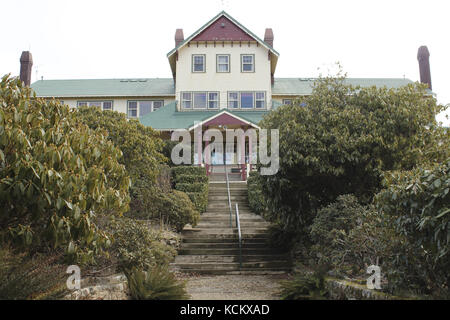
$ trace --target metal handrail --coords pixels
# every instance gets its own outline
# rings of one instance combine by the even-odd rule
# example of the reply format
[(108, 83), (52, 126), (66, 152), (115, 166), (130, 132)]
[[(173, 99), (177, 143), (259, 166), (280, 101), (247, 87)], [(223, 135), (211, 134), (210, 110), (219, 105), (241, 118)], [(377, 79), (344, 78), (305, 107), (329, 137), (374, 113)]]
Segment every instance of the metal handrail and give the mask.
[(226, 183), (227, 187), (228, 199), (230, 215), (230, 225), (231, 229), (233, 227), (232, 222), (232, 210), (231, 199), (230, 192), (229, 181), (227, 167), (225, 164), (225, 169)]
[(241, 269), (242, 267), (242, 237), (240, 223), (240, 219), (239, 212), (238, 203), (236, 203), (236, 224), (238, 232), (239, 246), (239, 263)]

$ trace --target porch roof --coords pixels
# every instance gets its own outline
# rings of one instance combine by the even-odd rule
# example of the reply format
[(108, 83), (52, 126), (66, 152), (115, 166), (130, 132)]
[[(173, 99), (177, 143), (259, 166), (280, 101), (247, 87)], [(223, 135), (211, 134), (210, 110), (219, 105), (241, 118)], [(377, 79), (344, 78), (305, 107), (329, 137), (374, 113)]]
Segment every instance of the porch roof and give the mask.
[[(147, 114), (139, 118), (139, 120), (143, 125), (151, 127), (154, 129), (159, 130), (166, 131), (180, 129), (189, 129), (193, 127), (196, 121), (204, 121), (224, 112), (224, 109), (211, 111), (210, 110), (198, 111), (177, 111), (176, 107), (177, 101), (174, 101), (155, 111)], [(235, 111), (226, 109), (226, 113), (233, 115), (250, 123), (256, 125), (261, 121), (264, 115), (268, 113), (268, 110)]]

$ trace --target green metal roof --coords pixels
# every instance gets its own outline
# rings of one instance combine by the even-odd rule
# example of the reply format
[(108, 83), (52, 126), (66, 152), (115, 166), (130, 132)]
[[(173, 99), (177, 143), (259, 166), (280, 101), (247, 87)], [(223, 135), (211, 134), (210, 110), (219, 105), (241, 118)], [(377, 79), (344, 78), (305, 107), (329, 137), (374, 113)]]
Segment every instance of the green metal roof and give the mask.
[(141, 78), (139, 79), (83, 79), (61, 80), (41, 80), (34, 82), (31, 86), (39, 97), (116, 97), (127, 96), (131, 97), (150, 96), (175, 96), (174, 82), (172, 78)]
[[(143, 125), (151, 127), (154, 129), (161, 130), (188, 129), (192, 127), (196, 121), (203, 121), (219, 113), (224, 111), (224, 109), (220, 110), (212, 111), (207, 110), (203, 111), (177, 111), (176, 106), (177, 102), (174, 101), (155, 111), (147, 114), (139, 118), (139, 120)], [(265, 110), (257, 111), (234, 111), (227, 109), (225, 111), (242, 119), (255, 124), (255, 125), (261, 121), (263, 116), (269, 111)]]
[[(175, 96), (175, 90), (173, 78), (141, 78), (139, 79), (84, 79), (62, 80), (41, 80), (34, 82), (31, 86), (39, 97), (141, 97), (164, 96)], [(273, 96), (282, 95), (308, 95), (312, 93), (313, 84), (316, 79), (312, 78), (275, 78), (272, 93)], [(359, 85), (363, 87), (375, 86), (380, 87), (397, 88), (413, 82), (408, 79), (384, 78), (347, 78), (344, 82), (354, 85)]]
[[(272, 88), (272, 95), (308, 95), (312, 93), (314, 82), (318, 80), (317, 78), (274, 78), (274, 84)], [(374, 86), (378, 87), (397, 88), (414, 82), (408, 79), (398, 78), (347, 78), (344, 83), (350, 84), (354, 86), (369, 87)]]

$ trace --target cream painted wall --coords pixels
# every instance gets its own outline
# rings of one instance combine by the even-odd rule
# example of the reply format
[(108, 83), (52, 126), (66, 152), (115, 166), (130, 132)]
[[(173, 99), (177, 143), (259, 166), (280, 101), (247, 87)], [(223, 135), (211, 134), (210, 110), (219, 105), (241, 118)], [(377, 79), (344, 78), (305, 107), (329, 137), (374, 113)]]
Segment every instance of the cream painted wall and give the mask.
[[(204, 42), (198, 45), (192, 44), (188, 47), (187, 45), (180, 49), (176, 68), (176, 100), (181, 101), (179, 92), (186, 91), (220, 91), (220, 97), (219, 105), (221, 109), (227, 107), (227, 91), (266, 91), (266, 104), (270, 109), (271, 103), (271, 90), (270, 61), (268, 58), (268, 49), (254, 43), (249, 44), (243, 42), (241, 46), (235, 41), (231, 47), (231, 43), (226, 43), (223, 47), (221, 42), (217, 42), (215, 48), (213, 43), (208, 43), (206, 48)], [(206, 54), (206, 72), (202, 73), (192, 73), (192, 54)], [(216, 54), (230, 54), (230, 73), (220, 73), (216, 72)], [(245, 73), (241, 72), (241, 54), (255, 54), (255, 72), (251, 73)]]
[(141, 97), (135, 98), (132, 97), (128, 98), (79, 98), (75, 99), (71, 98), (71, 99), (60, 98), (63, 102), (73, 108), (77, 108), (77, 101), (113, 101), (113, 110), (118, 111), (123, 113), (127, 113), (127, 101), (154, 100), (164, 100), (164, 105), (168, 104), (174, 101), (174, 97)]

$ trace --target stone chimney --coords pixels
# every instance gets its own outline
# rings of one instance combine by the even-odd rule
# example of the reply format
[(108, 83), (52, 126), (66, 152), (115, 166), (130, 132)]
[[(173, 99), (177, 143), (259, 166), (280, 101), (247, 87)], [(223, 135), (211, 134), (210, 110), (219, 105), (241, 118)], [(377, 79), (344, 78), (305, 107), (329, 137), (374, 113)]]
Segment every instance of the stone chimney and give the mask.
[(421, 83), (427, 84), (430, 90), (432, 90), (431, 77), (430, 67), (429, 60), (430, 53), (429, 52), (427, 46), (421, 46), (418, 50), (417, 58), (419, 62), (420, 80)]
[(21, 63), (20, 72), (20, 79), (25, 85), (26, 86), (30, 86), (31, 82), (31, 75), (33, 62), (32, 58), (32, 54), (28, 51), (23, 51), (20, 58), (20, 65)]
[(175, 38), (175, 47), (177, 47), (180, 43), (184, 41), (184, 38), (183, 29), (176, 29)]
[(273, 45), (274, 37), (273, 32), (271, 28), (266, 28), (264, 37), (264, 41), (272, 47), (273, 47)]

